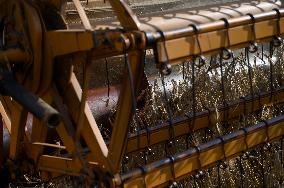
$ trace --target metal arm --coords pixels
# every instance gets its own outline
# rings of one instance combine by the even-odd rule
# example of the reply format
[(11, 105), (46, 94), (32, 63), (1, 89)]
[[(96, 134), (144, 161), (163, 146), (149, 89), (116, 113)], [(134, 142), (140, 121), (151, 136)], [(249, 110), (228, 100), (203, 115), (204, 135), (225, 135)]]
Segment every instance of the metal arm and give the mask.
[(1, 68), (0, 66), (0, 92), (2, 95), (6, 95), (10, 96), (36, 117), (45, 122), (51, 127), (56, 127), (60, 122), (60, 117), (58, 112), (52, 107), (40, 98), (34, 95), (28, 91), (14, 79), (12, 73), (2, 66)]

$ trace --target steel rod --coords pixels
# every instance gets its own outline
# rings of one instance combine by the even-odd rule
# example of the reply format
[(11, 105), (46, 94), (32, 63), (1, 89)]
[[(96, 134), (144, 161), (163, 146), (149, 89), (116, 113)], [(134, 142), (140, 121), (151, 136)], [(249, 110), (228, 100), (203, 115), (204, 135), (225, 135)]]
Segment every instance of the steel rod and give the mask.
[[(184, 59), (187, 59), (193, 56), (210, 54), (226, 47), (234, 49), (247, 46), (251, 42), (261, 42), (266, 41), (277, 35), (283, 35), (284, 31), (284, 9), (280, 9), (279, 20), (276, 10), (264, 13), (253, 15), (254, 22), (250, 16), (228, 19), (227, 24), (223, 20), (194, 26), (199, 30), (194, 32), (194, 27), (191, 26), (181, 30), (170, 31), (170, 33), (164, 32), (160, 32), (164, 36), (156, 36), (155, 33), (147, 34), (148, 38), (148, 46), (156, 46), (158, 54), (158, 61), (161, 63), (167, 63), (169, 62), (173, 64), (182, 63)], [(197, 47), (197, 41), (201, 44), (200, 48)], [(230, 45), (225, 39), (229, 37)]]
[[(192, 27), (188, 26), (187, 28), (163, 32), (164, 38), (158, 33), (153, 33), (153, 37), (154, 36), (156, 40), (161, 40), (165, 39), (166, 40), (170, 40), (174, 39), (181, 38), (195, 34), (194, 30)], [(198, 25), (199, 33), (205, 33), (214, 31), (219, 30), (227, 29), (224, 23), (224, 21), (220, 20), (216, 20), (218, 21), (206, 23)], [(250, 16), (246, 15), (246, 16), (228, 19), (229, 24), (229, 28), (231, 28), (245, 25), (252, 24), (252, 21)], [(269, 20), (276, 19), (277, 15), (276, 11), (268, 11), (270, 12), (265, 12), (253, 15), (255, 18), (255, 23), (261, 22)], [(282, 18), (284, 15), (284, 9), (282, 8), (283, 9), (279, 9), (280, 15)]]

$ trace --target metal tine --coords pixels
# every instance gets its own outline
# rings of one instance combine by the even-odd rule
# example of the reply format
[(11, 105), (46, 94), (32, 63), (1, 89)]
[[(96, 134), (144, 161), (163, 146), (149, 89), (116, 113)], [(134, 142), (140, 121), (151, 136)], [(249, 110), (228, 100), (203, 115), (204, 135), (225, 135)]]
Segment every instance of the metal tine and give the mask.
[(192, 147), (198, 152), (196, 152), (197, 154), (197, 158), (198, 160), (197, 159), (198, 165), (198, 169), (201, 169), (202, 167), (200, 157), (200, 148), (197, 146)]
[(243, 105), (244, 103), (243, 107), (244, 106), (243, 110), (243, 114), (240, 115), (240, 118), (243, 118), (240, 120), (243, 120), (245, 125), (247, 125), (247, 108), (246, 110), (247, 106), (247, 98), (244, 96), (243, 96), (239, 98), (243, 100)]
[(248, 132), (247, 128), (244, 127), (239, 129), (242, 130), (244, 133), (245, 139), (244, 137), (245, 142), (246, 150), (241, 153), (243, 153), (240, 157), (240, 162), (242, 171), (241, 169), (241, 175), (242, 187), (246, 187), (247, 185), (244, 186), (243, 181), (244, 183), (243, 178), (244, 178), (243, 175), (244, 174), (243, 170), (244, 170), (242, 162), (243, 159), (248, 160), (249, 158), (247, 151), (249, 150), (249, 146), (247, 142), (247, 138)]
[[(253, 98), (254, 97), (254, 93), (252, 79), (253, 79), (252, 76), (252, 68), (250, 62), (249, 48), (245, 48), (246, 62), (247, 60), (248, 72), (249, 82), (250, 90), (250, 94)], [(253, 112), (254, 107), (254, 103), (252, 103), (251, 108), (251, 112)]]
[(264, 145), (261, 149), (262, 153), (261, 159), (262, 157), (262, 169), (263, 183), (263, 187), (266, 187), (266, 180), (265, 175), (264, 168), (265, 154), (264, 156), (265, 150), (265, 145), (270, 145), (269, 144), (269, 132), (268, 128), (269, 126), (268, 122), (265, 120), (261, 120), (261, 123), (262, 121), (265, 125), (266, 140), (266, 144), (265, 142)]
[[(140, 134), (139, 134), (140, 132), (144, 127), (143, 121), (141, 120), (138, 114), (136, 114), (137, 118), (136, 117), (137, 121), (137, 136), (138, 134), (137, 142), (137, 146), (139, 149), (140, 145)], [(144, 165), (147, 164), (147, 156), (146, 156), (147, 154), (145, 150), (144, 150), (140, 153), (143, 153), (144, 161)], [(142, 124), (142, 129), (141, 127)]]
[(138, 125), (137, 130), (138, 139), (137, 140), (137, 145), (140, 146), (140, 139), (139, 134), (140, 130), (140, 125), (139, 118), (137, 118), (137, 115), (136, 110), (137, 106), (136, 93), (134, 87), (134, 83), (133, 74), (132, 74), (130, 62), (128, 60), (127, 53), (126, 48), (127, 50), (126, 44), (124, 41), (123, 45), (124, 63), (128, 73), (128, 77), (130, 85), (131, 95), (132, 104), (133, 118), (135, 122), (137, 122)]
[(132, 109), (134, 113), (134, 118), (136, 118), (136, 107), (137, 107), (136, 94), (134, 87), (134, 81), (132, 72), (131, 68), (130, 63), (128, 60), (127, 54), (127, 50), (125, 49), (127, 49), (125, 41), (124, 40), (123, 46), (124, 62), (125, 65), (127, 69), (130, 85), (131, 90), (132, 106), (133, 109)]
[(205, 130), (206, 136), (205, 138), (207, 143), (209, 140), (208, 138), (210, 134), (210, 138), (213, 138), (214, 134), (214, 133), (210, 127), (207, 127)]
[(277, 20), (277, 26), (278, 24), (277, 31), (277, 35), (270, 43), (270, 51), (269, 49), (270, 55), (269, 53), (268, 59), (270, 66), (270, 86), (271, 96), (270, 100), (272, 100), (272, 98), (275, 88), (274, 89), (273, 78), (273, 60), (272, 60), (274, 53), (274, 49), (281, 47), (282, 43), (282, 40), (280, 36), (280, 17), (280, 13), (279, 9), (272, 9), (276, 11), (278, 19)]
[(265, 172), (264, 166), (265, 158), (265, 154), (264, 149), (265, 148), (261, 147), (261, 166), (262, 170), (261, 168), (262, 178), (263, 183), (262, 181), (263, 184), (261, 185), (264, 187), (266, 187), (266, 183)]
[(171, 164), (171, 177), (172, 177), (171, 179), (169, 188), (177, 188), (178, 186), (177, 182), (174, 180), (176, 180), (175, 167), (174, 168), (175, 158), (173, 156), (169, 156), (171, 157), (168, 157), (171, 163), (170, 166)]
[(122, 171), (123, 173), (127, 172), (127, 170), (126, 166), (129, 162), (129, 156), (127, 155), (125, 155), (122, 161)]
[(192, 72), (192, 76), (191, 80), (192, 84), (192, 113), (190, 114), (185, 114), (185, 116), (186, 116), (190, 119), (192, 115), (192, 121), (189, 121), (188, 126), (189, 126), (188, 130), (187, 139), (186, 137), (187, 141), (187, 148), (189, 148), (189, 143), (188, 145), (189, 139), (192, 135), (191, 134), (193, 133), (191, 133), (194, 128), (195, 122), (196, 107), (195, 88), (195, 59), (194, 59), (191, 65)]
[(196, 92), (195, 88), (196, 90), (195, 85), (195, 59), (192, 63), (192, 82), (191, 80), (192, 84), (192, 111), (193, 117), (192, 124), (192, 128), (194, 128), (195, 121), (196, 109), (196, 95), (195, 90)]
[[(201, 169), (200, 169), (196, 171), (195, 180), (196, 181), (196, 188), (200, 187), (204, 187), (204, 186), (203, 182), (204, 183), (203, 179), (205, 175), (204, 171)], [(198, 183), (196, 180), (199, 180)], [(198, 187), (197, 185), (198, 184), (200, 185)]]
[(216, 138), (220, 140), (222, 145), (223, 159), (224, 160), (226, 161), (227, 156), (226, 158), (225, 144), (224, 138), (221, 136), (220, 136)]
[(284, 136), (282, 136), (282, 138), (280, 140), (280, 147), (281, 153), (280, 158), (282, 166), (283, 164), (283, 142)]
[(213, 135), (213, 133), (211, 129), (209, 128), (212, 126), (211, 119), (211, 111), (205, 104), (204, 105), (202, 101), (202, 106), (208, 113), (207, 118), (208, 116), (208, 128), (207, 126), (204, 130), (205, 134), (205, 139), (206, 143), (208, 141), (207, 136), (207, 134), (210, 134), (211, 138)]
[(266, 120), (262, 120), (259, 122), (263, 122), (265, 125), (266, 141), (266, 143), (268, 143), (270, 139), (269, 138), (269, 130), (268, 129), (269, 125), (267, 121)]
[[(167, 48), (165, 46), (165, 42), (166, 40), (163, 32), (159, 30), (157, 32), (160, 34), (163, 42), (164, 48), (163, 47), (164, 51), (164, 52), (166, 56), (166, 60), (167, 58), (166, 62), (165, 62), (160, 65), (159, 66), (160, 72), (164, 75), (170, 75), (172, 71), (171, 64), (169, 62), (169, 58)], [(155, 51), (155, 55), (158, 56), (158, 54), (157, 49), (153, 50)], [(158, 59), (158, 57), (154, 57), (157, 59)]]
[(222, 187), (221, 182), (220, 172), (220, 168), (224, 170), (225, 168), (226, 170), (226, 166), (225, 164), (222, 168), (222, 163), (226, 163), (225, 162), (223, 162), (227, 160), (225, 148), (225, 142), (223, 138), (224, 137), (219, 136), (219, 137), (216, 138), (219, 139), (220, 139), (222, 145), (223, 159), (224, 160), (219, 161), (217, 165), (218, 173), (218, 185), (220, 188)]
[(270, 69), (269, 68), (270, 74), (270, 78), (269, 76), (270, 82), (270, 101), (272, 101), (273, 94), (274, 92), (273, 77), (273, 63), (272, 59), (274, 52), (274, 45), (272, 40), (270, 43), (270, 48), (269, 52), (270, 52), (268, 60), (269, 61), (269, 65)]
[[(188, 67), (186, 67), (188, 74), (191, 73), (190, 72), (191, 65), (190, 67), (191, 62), (188, 60), (189, 61), (185, 61), (187, 62), (186, 65)], [(187, 78), (189, 81), (190, 77), (190, 76), (188, 75)]]
[(264, 43), (262, 43), (261, 46), (260, 50), (258, 50), (258, 52), (254, 55), (255, 59), (256, 59), (256, 58), (260, 60), (265, 64), (266, 64), (266, 61), (264, 59), (265, 55), (264, 50)]
[[(136, 109), (137, 108), (136, 93), (134, 87), (134, 81), (132, 72), (130, 62), (128, 60), (127, 53), (126, 48), (127, 50), (126, 44), (124, 41), (123, 46), (124, 62), (126, 69), (128, 73), (128, 77), (130, 85), (131, 94), (132, 106), (133, 113), (133, 117), (136, 122), (140, 122), (137, 120), (137, 116)], [(137, 128), (138, 132), (140, 131)]]
[(273, 44), (274, 47), (280, 47), (282, 43), (282, 40), (280, 36), (281, 36), (280, 31), (281, 31), (280, 24), (281, 14), (279, 10), (280, 9), (275, 8), (272, 10), (276, 11), (277, 17), (277, 35), (274, 37)]
[[(232, 55), (227, 55), (231, 57), (229, 58), (226, 57), (228, 56), (225, 56), (224, 60), (228, 60), (232, 59), (232, 60), (229, 64), (229, 66), (233, 68), (234, 70), (235, 68), (235, 64), (236, 66), (237, 60), (236, 62), (237, 59), (233, 51), (229, 50), (231, 49), (224, 48), (224, 50), (223, 48), (219, 54), (222, 52), (223, 52), (223, 54), (230, 54)], [(210, 58), (209, 65), (206, 71), (206, 73), (207, 73), (211, 72), (212, 74), (212, 70), (219, 67), (220, 66), (217, 62), (217, 55), (212, 55)]]
[[(224, 46), (222, 54), (222, 59), (227, 60), (231, 59), (234, 56), (232, 51), (229, 49), (227, 48), (231, 46), (229, 31), (230, 25), (228, 20), (226, 19), (228, 18), (221, 18), (220, 20), (224, 21), (225, 26), (226, 30), (226, 35), (227, 45)], [(225, 43), (226, 45), (226, 42)]]
[(199, 64), (195, 65), (199, 68), (200, 68), (205, 65), (206, 61), (206, 58), (201, 54), (203, 53), (202, 50), (201, 45), (199, 39), (199, 35), (200, 29), (196, 26), (198, 25), (192, 24), (188, 25), (191, 26), (193, 29), (196, 36), (197, 45), (199, 50), (199, 54), (195, 57), (194, 56), (194, 60), (199, 59)]
[(167, 95), (165, 83), (164, 76), (163, 72), (161, 70), (161, 78), (163, 89), (164, 96), (165, 100), (166, 109), (169, 117), (169, 123), (170, 127), (169, 131), (170, 137), (171, 138), (169, 142), (166, 144), (165, 145), (165, 150), (167, 155), (168, 153), (168, 148), (169, 148), (168, 146), (176, 148), (177, 147), (173, 147), (176, 145), (175, 136), (175, 127), (173, 125), (173, 116), (171, 108), (172, 104), (171, 106), (171, 99), (170, 101)]
[(230, 59), (232, 59), (228, 66), (227, 74), (229, 74), (228, 78), (229, 77), (230, 79), (231, 75), (235, 75), (236, 71), (237, 62), (236, 58), (237, 59), (233, 51), (232, 54), (232, 58)]
[(248, 49), (250, 53), (254, 53), (257, 52), (258, 48), (258, 46), (256, 42), (256, 38), (255, 23), (255, 17), (251, 14), (249, 13), (246, 15), (250, 16), (250, 17), (252, 21), (252, 30), (254, 38), (250, 43), (250, 45)]
[(244, 171), (242, 162), (243, 158), (242, 160), (242, 155), (240, 155), (238, 159), (238, 161), (239, 165), (238, 163), (240, 174), (241, 188), (244, 188), (244, 182), (243, 180), (244, 176), (243, 178)]
[(216, 65), (216, 57), (212, 55), (210, 58), (209, 65), (206, 71), (207, 75), (210, 71), (212, 74), (213, 66), (214, 65), (212, 65), (214, 61)]
[(223, 160), (219, 162), (222, 162), (220, 164), (220, 168), (223, 170), (229, 169), (229, 166), (227, 160)]
[(226, 100), (225, 86), (224, 79), (223, 64), (223, 51), (221, 51), (220, 54), (219, 63), (220, 63), (221, 79), (221, 87), (222, 91), (223, 105), (225, 108), (224, 112), (223, 116), (224, 114), (223, 120), (224, 118), (224, 122), (225, 124), (223, 125), (227, 126), (228, 122), (228, 104)]
[(150, 131), (148, 126), (146, 127), (147, 139), (147, 145), (148, 145), (147, 149), (146, 153), (147, 151), (147, 159), (148, 161), (148, 156), (153, 154), (152, 151), (151, 147), (150, 146)]
[(244, 132), (244, 136), (245, 138), (244, 139), (246, 148), (246, 152), (249, 148), (249, 146), (247, 142), (247, 136), (248, 132), (246, 128), (242, 127), (243, 128), (238, 129)]
[(183, 80), (185, 80), (185, 62), (183, 60), (182, 67)]
[(221, 183), (220, 170), (220, 160), (217, 165), (217, 171), (218, 183), (218, 187), (221, 188)]
[(264, 44), (262, 44), (261, 51), (262, 49), (262, 53), (261, 60), (264, 61)]
[[(149, 155), (153, 154), (151, 153), (152, 151), (150, 147), (150, 135), (148, 125), (145, 125), (139, 116), (139, 121), (143, 128), (146, 129), (147, 139), (147, 143), (148, 147), (143, 151), (144, 157), (144, 164), (147, 164), (148, 163), (148, 159)], [(138, 136), (139, 138), (139, 135)]]
[(106, 78), (108, 90), (107, 92), (108, 98), (109, 101), (110, 93), (110, 86), (109, 71), (108, 62), (107, 58), (108, 57), (104, 58), (105, 60), (105, 64), (106, 74)]
[(195, 145), (191, 147), (194, 148), (196, 151), (197, 157), (196, 157), (197, 159), (198, 167), (195, 171), (195, 175), (193, 175), (193, 179), (195, 188), (199, 187), (198, 186), (197, 179), (199, 178), (200, 172), (201, 167), (202, 167), (200, 159), (200, 148), (198, 146)]
[[(141, 147), (140, 146), (140, 131), (144, 129), (142, 128), (145, 128), (145, 126), (143, 122), (139, 116), (138, 114), (135, 114), (136, 117), (134, 117), (136, 121), (137, 126), (137, 130), (136, 133), (138, 137), (137, 140), (137, 148)], [(147, 164), (147, 156), (146, 156), (147, 154), (145, 150), (141, 151), (142, 154), (143, 152), (143, 156), (142, 159), (144, 156), (144, 164)]]
[[(264, 155), (264, 154), (269, 151), (270, 151), (270, 150), (272, 146), (269, 142), (270, 141), (269, 136), (269, 123), (265, 120), (261, 120), (261, 123), (262, 121), (265, 125), (266, 141), (261, 149), (262, 149), (263, 153), (263, 157), (266, 155)], [(265, 181), (266, 179), (264, 175), (263, 182), (263, 184), (265, 187), (268, 182)], [(263, 158), (263, 163), (265, 162), (265, 159)]]
[(194, 188), (197, 188), (198, 187), (197, 182), (196, 178), (197, 180), (196, 176), (193, 176), (194, 186)]
[(209, 107), (205, 105), (203, 101), (201, 101), (202, 108), (206, 109), (204, 110), (208, 112), (207, 115), (208, 113), (207, 118), (208, 116), (208, 123), (209, 121), (208, 126), (209, 127), (211, 127), (212, 123), (211, 120), (211, 116), (210, 118), (211, 114), (211, 111)]

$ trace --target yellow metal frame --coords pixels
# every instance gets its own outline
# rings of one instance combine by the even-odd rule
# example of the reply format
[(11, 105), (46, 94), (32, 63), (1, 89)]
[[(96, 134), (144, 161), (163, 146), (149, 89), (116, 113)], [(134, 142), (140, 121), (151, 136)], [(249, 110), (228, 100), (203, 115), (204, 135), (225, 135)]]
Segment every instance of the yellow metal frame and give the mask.
[(241, 130), (221, 137), (204, 144), (197, 146), (197, 148), (190, 148), (184, 152), (173, 156), (173, 161), (168, 158), (161, 161), (152, 163), (143, 167), (132, 171), (123, 175), (118, 182), (122, 182), (124, 188), (133, 187), (157, 187), (162, 185), (165, 186), (172, 180), (177, 180), (187, 175), (194, 174), (196, 170), (208, 167), (213, 165), (217, 162), (224, 159), (228, 160), (245, 151), (252, 149), (257, 146), (273, 140), (281, 139), (284, 133), (284, 115), (262, 122), (250, 127), (245, 128), (245, 131)]

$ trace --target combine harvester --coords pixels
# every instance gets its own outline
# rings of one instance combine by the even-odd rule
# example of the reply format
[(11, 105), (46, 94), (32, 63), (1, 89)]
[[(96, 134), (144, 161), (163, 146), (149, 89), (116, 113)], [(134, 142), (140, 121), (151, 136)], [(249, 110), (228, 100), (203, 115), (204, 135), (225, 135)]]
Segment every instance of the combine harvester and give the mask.
[(283, 153), (284, 118), (284, 47), (282, 37), (284, 33), (284, 2), (279, 0), (255, 1), (188, 1), (116, 0), (71, 1), (61, 0), (0, 0), (0, 82), (2, 126), (0, 148), (3, 174), (9, 174), (14, 181), (27, 174), (40, 177), (43, 182), (50, 181), (63, 176), (76, 176), (82, 178), (87, 187), (209, 187), (282, 187), (284, 182)]

